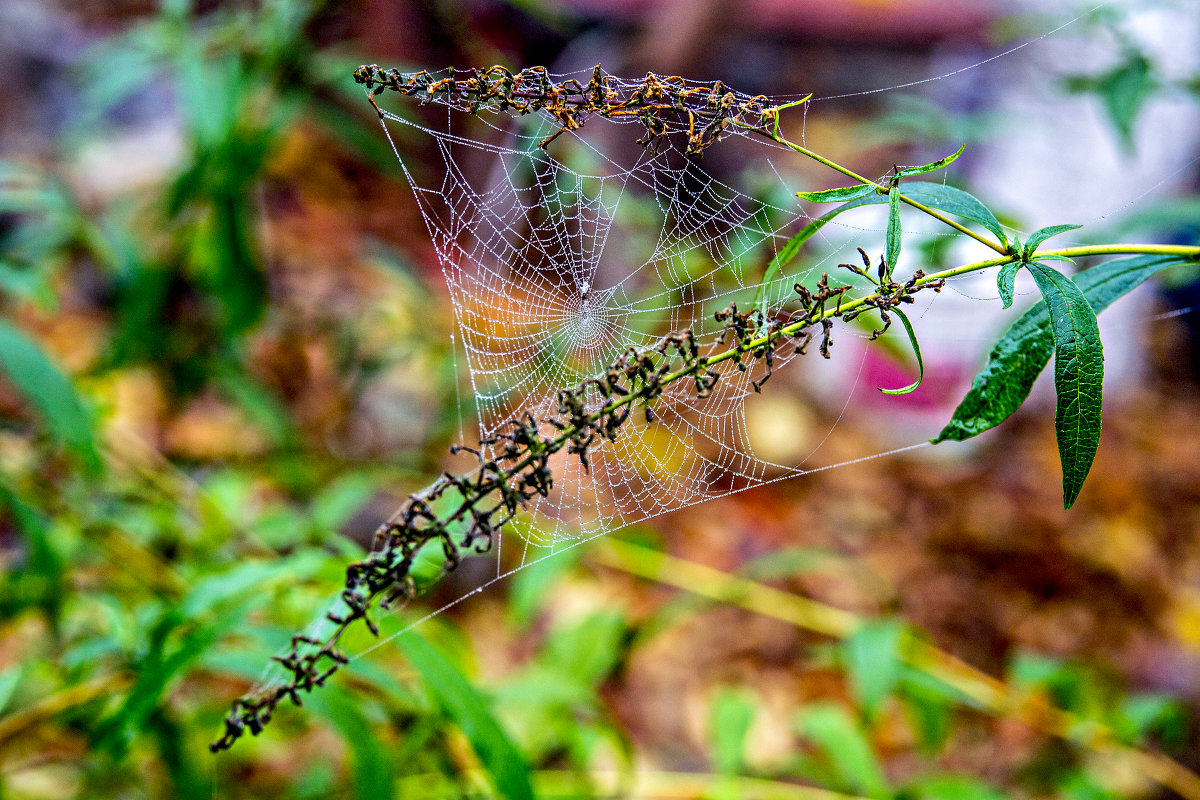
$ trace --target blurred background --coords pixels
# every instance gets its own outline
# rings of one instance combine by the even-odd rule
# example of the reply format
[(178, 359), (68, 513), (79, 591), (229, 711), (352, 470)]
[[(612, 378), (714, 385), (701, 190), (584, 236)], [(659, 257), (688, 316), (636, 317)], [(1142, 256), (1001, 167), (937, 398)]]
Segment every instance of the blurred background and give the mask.
[[(266, 661), (332, 597), (381, 520), (448, 466), (447, 446), (474, 427), (470, 384), (451, 338), (455, 322), (434, 251), (398, 164), (351, 72), (362, 62), (412, 69), (495, 64), (685, 75), (771, 96), (815, 93), (802, 125), (807, 145), (869, 176), (967, 147), (951, 176), (1018, 229), (1082, 222), (1087, 241), (1196, 241), (1200, 225), (1200, 22), (1193, 0), (1093, 4), (860, 0), (413, 0), (68, 3), (0, 0), (0, 797), (14, 798), (508, 796), (734, 797), (1172, 797), (1140, 752), (1163, 753), (1200, 770), (1200, 442), (1195, 274), (1173, 273), (1106, 312), (1107, 415), (1097, 463), (1076, 507), (1064, 513), (1047, 386), (1015, 417), (971, 446), (942, 445), (752, 489), (604, 537), (525, 570), (359, 659), (299, 709), (283, 706), (268, 731), (215, 758), (206, 751), (230, 702), (253, 684)], [(913, 365), (872, 353), (862, 381), (777, 376), (746, 414), (763, 456), (786, 463), (833, 431), (813, 467), (878, 453), (935, 435), (1006, 321), (988, 277), (955, 287), (918, 326), (932, 379), (956, 388), (885, 400), (872, 387), (908, 375)], [(480, 580), (465, 566), (388, 624), (394, 629), (458, 598)], [(916, 234), (911, 244), (929, 267), (957, 263), (946, 239)], [(439, 165), (431, 139), (401, 134), (396, 144), (409, 165)], [(831, 174), (796, 165), (801, 190), (838, 185)], [(813, 255), (854, 247), (833, 235)], [(434, 652), (399, 644), (410, 636), (434, 643)]]

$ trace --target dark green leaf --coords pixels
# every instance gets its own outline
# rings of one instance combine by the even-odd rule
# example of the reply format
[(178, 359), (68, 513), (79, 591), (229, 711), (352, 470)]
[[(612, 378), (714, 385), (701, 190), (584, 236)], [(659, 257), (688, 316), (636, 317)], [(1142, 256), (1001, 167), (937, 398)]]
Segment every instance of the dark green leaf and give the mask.
[(897, 177), (906, 177), (931, 172), (945, 167), (954, 162), (965, 150), (966, 144), (964, 143), (959, 149), (952, 154), (934, 162), (920, 166), (903, 168), (897, 172)]
[(1018, 271), (1024, 266), (1022, 262), (1018, 261), (1013, 261), (1002, 266), (998, 273), (997, 280), (997, 287), (1003, 303), (1003, 308), (1007, 309), (1011, 306), (1014, 298), (1015, 279)]
[(919, 387), (923, 379), (923, 361), (918, 341), (912, 326), (906, 314), (898, 308), (893, 308), (890, 313), (897, 315), (900, 319), (909, 337), (919, 368), (919, 375), (913, 383), (900, 389), (887, 389), (879, 388), (880, 392), (890, 395), (901, 395), (911, 393)]
[(902, 239), (902, 230), (900, 214), (900, 191), (894, 184), (889, 194), (889, 214), (886, 232), (886, 253), (885, 257), (887, 274), (888, 278), (897, 266), (901, 251)]
[(861, 184), (853, 186), (837, 188), (812, 192), (796, 192), (797, 198), (816, 203), (845, 202), (866, 196), (876, 191), (876, 187), (869, 184)]
[(66, 445), (79, 456), (86, 467), (94, 473), (100, 468), (100, 455), (93, 434), (90, 418), (70, 381), (49, 359), (36, 344), (8, 322), (0, 318), (0, 368), (12, 384), (39, 413), (52, 436)]
[(1094, 459), (1100, 439), (1103, 372), (1103, 353), (1096, 315), (1083, 292), (1071, 279), (1051, 267), (1036, 261), (1027, 265), (1049, 309), (1055, 348), (1055, 383), (1057, 396), (1055, 426), (1063, 474), (1064, 508), (1070, 508), (1077, 497)]
[(781, 270), (797, 256), (805, 244), (829, 222), (846, 211), (863, 206), (888, 202), (888, 196), (872, 193), (843, 204), (809, 223), (792, 236), (779, 250), (769, 264), (763, 276), (753, 304), (754, 308), (762, 308), (763, 300), (767, 288)]
[(211, 800), (211, 790), (205, 783), (193, 759), (194, 751), (185, 744), (185, 729), (163, 710), (159, 708), (144, 721), (143, 733), (153, 742), (158, 754), (164, 775), (169, 781), (166, 791), (173, 798), (180, 800)]
[(891, 620), (866, 624), (843, 642), (843, 659), (856, 697), (868, 719), (873, 718), (882, 702), (895, 690), (903, 670), (903, 665), (901, 648), (907, 631), (903, 623)]
[(1002, 245), (1007, 245), (1007, 238), (1001, 225), (993, 213), (977, 199), (965, 191), (944, 184), (929, 182), (913, 182), (902, 185), (904, 195), (923, 204), (978, 223), (995, 235)]
[(67, 560), (57, 546), (57, 542), (52, 536), (48, 520), (35, 508), (30, 505), (19, 495), (17, 489), (6, 484), (4, 473), (0, 470), (0, 517), (6, 517), (23, 539), (24, 562), (21, 568), (8, 570), (0, 578), (0, 610), (10, 617), (13, 610), (35, 605), (52, 610), (60, 606), (67, 594), (63, 588), (66, 578)]
[(1024, 251), (1027, 257), (1031, 256), (1035, 253), (1038, 246), (1047, 239), (1065, 232), (1080, 228), (1080, 225), (1063, 224), (1041, 228), (1030, 235), (1024, 246)]
[[(991, 350), (987, 364), (975, 378), (971, 388), (955, 411), (951, 420), (932, 442), (968, 439), (997, 425), (1013, 413), (1027, 397), (1037, 376), (1047, 364), (1054, 348), (1046, 304), (1038, 304), (1023, 315), (1010, 327)], [(1081, 273), (1076, 280), (1094, 310), (1099, 313), (1158, 271), (1169, 266), (1188, 262), (1169, 256), (1146, 255), (1113, 260)]]
[(508, 800), (532, 800), (533, 792), (527, 765), (520, 753), (488, 709), (483, 698), (467, 680), (427, 640), (409, 631), (396, 640), (446, 715), (454, 721), (464, 733), (492, 778), (499, 793)]
[(146, 721), (161, 705), (172, 684), (180, 678), (181, 673), (215, 644), (225, 634), (242, 624), (242, 616), (247, 609), (244, 604), (241, 609), (230, 609), (207, 624), (188, 625), (176, 609), (169, 611), (160, 618), (151, 631), (148, 652), (141, 657), (137, 665), (137, 679), (120, 708), (111, 716), (102, 721), (96, 729), (96, 737), (103, 747), (120, 753), (133, 737), (143, 731)]

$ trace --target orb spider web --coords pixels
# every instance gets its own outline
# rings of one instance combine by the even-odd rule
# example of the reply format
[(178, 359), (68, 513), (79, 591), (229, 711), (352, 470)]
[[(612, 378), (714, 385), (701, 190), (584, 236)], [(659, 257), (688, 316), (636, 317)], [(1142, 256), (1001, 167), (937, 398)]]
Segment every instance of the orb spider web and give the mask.
[[(674, 91), (675, 114), (649, 121), (645, 114), (592, 114), (533, 107), (521, 113), (438, 88), (455, 85), (453, 72), (392, 75), (392, 82), (438, 108), (444, 122), (435, 126), (380, 108), (381, 122), (418, 204), (447, 284), (476, 408), (483, 458), (492, 457), (487, 442), (515, 416), (543, 419), (555, 411), (560, 390), (602, 377), (626, 349), (649, 350), (671, 332), (691, 330), (702, 350), (718, 348), (727, 331), (716, 315), (734, 303), (746, 310), (757, 304), (765, 321), (773, 317), (817, 266), (763, 283), (764, 268), (806, 218), (780, 174), (718, 178), (708, 166), (730, 168), (715, 153), (754, 134), (754, 124), (734, 124), (748, 117), (761, 126), (781, 104), (731, 91), (721, 84), (655, 77), (630, 82), (595, 70), (588, 88), (570, 75), (536, 74), (545, 86), (575, 85), (581, 97), (598, 83), (610, 98), (637, 97), (651, 80)], [(667, 385), (652, 406), (652, 414), (631, 417), (613, 441), (595, 441), (585, 463), (562, 452), (553, 459), (554, 489), (530, 503), (531, 518), (515, 527), (528, 543), (547, 546), (596, 534), (806, 470), (801, 466), (772, 463), (754, 452), (747, 425), (744, 404), (768, 376), (796, 356), (796, 341), (776, 350), (772, 364), (745, 368), (726, 362), (710, 396), (701, 398), (686, 381)], [(394, 127), (431, 138), (435, 164), (410, 165), (395, 142)], [(726, 122), (716, 126), (688, 109), (726, 108)], [(751, 162), (756, 148), (781, 146), (761, 136), (735, 154)], [(588, 411), (599, 409), (603, 397), (594, 395)]]

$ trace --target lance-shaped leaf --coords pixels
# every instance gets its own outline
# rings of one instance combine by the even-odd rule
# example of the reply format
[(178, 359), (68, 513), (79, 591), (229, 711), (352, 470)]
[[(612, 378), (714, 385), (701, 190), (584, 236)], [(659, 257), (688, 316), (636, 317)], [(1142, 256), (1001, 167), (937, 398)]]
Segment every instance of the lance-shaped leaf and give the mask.
[(896, 174), (897, 177), (905, 177), (922, 174), (937, 170), (945, 167), (954, 162), (965, 150), (966, 144), (962, 144), (957, 151), (937, 161), (925, 165), (902, 168)]
[(1050, 226), (1039, 229), (1031, 234), (1024, 247), (1024, 252), (1027, 258), (1033, 255), (1040, 244), (1047, 239), (1070, 230), (1079, 229), (1081, 225), (1065, 224), (1060, 225)]
[(899, 685), (904, 669), (904, 646), (906, 627), (900, 622), (893, 620), (883, 620), (864, 625), (842, 643), (842, 656), (855, 696), (869, 720), (874, 718), (882, 702), (888, 698)]
[(18, 329), (4, 320), (0, 320), (0, 371), (38, 412), (51, 435), (77, 454), (86, 468), (93, 473), (100, 469), (100, 456), (94, 436), (90, 417), (69, 379), (45, 354), (42, 349)]
[(1024, 265), (1021, 261), (1013, 261), (1002, 266), (997, 275), (997, 287), (1003, 303), (1003, 308), (1007, 309), (1012, 305), (1014, 297), (1015, 282), (1016, 274)]
[[(986, 365), (976, 376), (970, 389), (955, 411), (951, 420), (932, 442), (968, 439), (994, 427), (1009, 417), (1026, 399), (1036, 379), (1054, 352), (1054, 339), (1049, 327), (1049, 316), (1046, 304), (1038, 304), (1023, 315), (1009, 328), (992, 348)], [(1081, 273), (1074, 279), (1097, 314), (1164, 267), (1187, 262), (1172, 256), (1144, 255), (1110, 261)]]
[(903, 395), (915, 391), (920, 385), (923, 379), (923, 361), (918, 341), (913, 328), (906, 314), (897, 308), (893, 308), (890, 313), (896, 314), (900, 319), (908, 335), (915, 354), (919, 370), (918, 378), (911, 384), (899, 389), (887, 389), (879, 388), (880, 392), (890, 395)]
[(929, 182), (912, 182), (904, 184), (903, 194), (908, 197), (923, 204), (978, 223), (995, 235), (1002, 245), (1007, 246), (1007, 239), (1003, 229), (994, 214), (975, 197), (964, 191), (944, 184)]
[(889, 280), (898, 263), (902, 242), (902, 229), (899, 209), (900, 201), (900, 192), (898, 186), (894, 184), (889, 194), (889, 216), (886, 234), (886, 253), (885, 257), (886, 267), (886, 275), (880, 277), (885, 277)]
[(888, 196), (872, 192), (856, 199), (849, 201), (807, 224), (793, 235), (779, 250), (769, 264), (765, 271), (752, 307), (761, 309), (767, 288), (781, 270), (795, 258), (806, 243), (822, 229), (825, 225), (844, 212), (863, 206), (888, 202)]
[(818, 203), (844, 202), (866, 196), (871, 193), (876, 191), (876, 187), (870, 184), (860, 184), (854, 186), (837, 188), (812, 192), (796, 192), (797, 197), (807, 201)]
[(1070, 508), (1076, 500), (1096, 454), (1100, 438), (1103, 371), (1103, 352), (1096, 315), (1082, 291), (1071, 279), (1048, 265), (1035, 261), (1027, 265), (1048, 307), (1055, 350), (1056, 434), (1063, 474), (1064, 508)]
[[(903, 184), (902, 194), (923, 204), (978, 223), (995, 235), (1005, 247), (1008, 241), (1000, 224), (993, 213), (976, 198), (964, 191), (939, 183), (916, 181)], [(846, 202), (808, 224), (794, 234), (779, 250), (766, 269), (752, 307), (762, 308), (768, 286), (776, 278), (780, 271), (798, 255), (803, 246), (827, 224), (842, 213), (863, 206), (890, 203), (890, 194), (880, 194), (870, 187), (871, 191)]]

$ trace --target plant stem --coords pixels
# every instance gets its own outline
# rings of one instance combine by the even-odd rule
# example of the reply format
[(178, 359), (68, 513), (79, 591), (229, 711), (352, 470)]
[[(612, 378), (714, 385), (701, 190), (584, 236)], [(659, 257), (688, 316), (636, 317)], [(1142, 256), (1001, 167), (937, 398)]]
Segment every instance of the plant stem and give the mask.
[(44, 696), (31, 706), (12, 713), (0, 720), (0, 743), (62, 712), (85, 704), (102, 697), (110, 697), (128, 688), (134, 682), (129, 676), (121, 674), (108, 674), (64, 689), (56, 693)]
[[(860, 175), (849, 169), (777, 134), (767, 134), (768, 138), (863, 184), (873, 186), (879, 193), (886, 194), (894, 190), (890, 187)], [(961, 224), (940, 212), (901, 193), (900, 200), (906, 204), (919, 210), (966, 235), (1001, 254), (1008, 254), (1007, 248), (998, 242), (994, 242)]]
[[(771, 340), (797, 333), (824, 320), (861, 307), (877, 296), (876, 292), (840, 304), (833, 310), (822, 309), (816, 314), (713, 356), (702, 358), (694, 365), (664, 375), (657, 385), (665, 386), (695, 373), (702, 368), (740, 357), (744, 354), (767, 345)], [(1116, 244), (1112, 245), (1086, 246), (1042, 251), (1046, 254), (1079, 257), (1094, 255), (1138, 254), (1153, 254), (1172, 255), (1200, 260), (1200, 247), (1167, 245)], [(1012, 262), (1019, 259), (1016, 255), (1007, 254), (1003, 257), (969, 263), (926, 276), (918, 281), (918, 285), (927, 285), (943, 279), (970, 273)], [(635, 391), (610, 402), (588, 418), (594, 420), (634, 403), (640, 397)], [(546, 447), (556, 451), (580, 429), (575, 426), (566, 426)], [(531, 452), (504, 471), (506, 478), (511, 478), (534, 462), (538, 455)], [(474, 502), (465, 498), (463, 503), (443, 521), (452, 522), (464, 519), (470, 512)], [(331, 634), (326, 644), (335, 642), (340, 633)], [(377, 598), (377, 593), (371, 596), (371, 602)], [(388, 523), (397, 519), (394, 515)], [(1195, 799), (1200, 800), (1200, 791)]]
[[(811, 317), (779, 328), (769, 334), (756, 338), (718, 354), (704, 358), (697, 365), (669, 373), (660, 379), (659, 386), (666, 386), (680, 379), (694, 374), (701, 368), (737, 358), (746, 353), (767, 345), (771, 340), (795, 334), (822, 321), (866, 305), (879, 294), (873, 293), (840, 304), (833, 310), (823, 309)], [(1200, 260), (1200, 246), (1139, 244), (1112, 244), (1072, 247), (1040, 251), (1044, 255), (1058, 255), (1070, 258), (1100, 255), (1167, 255)], [(917, 281), (919, 287), (942, 280), (1013, 262), (1019, 260), (1019, 256), (1007, 254), (1002, 257), (968, 263), (925, 276)], [(609, 403), (591, 417), (596, 418), (626, 406), (638, 399), (637, 393), (633, 392)], [(553, 446), (563, 445), (578, 429), (569, 426), (551, 441)], [(512, 475), (532, 463), (534, 456), (531, 454), (508, 470)], [(464, 506), (450, 518), (458, 519), (470, 509)]]

